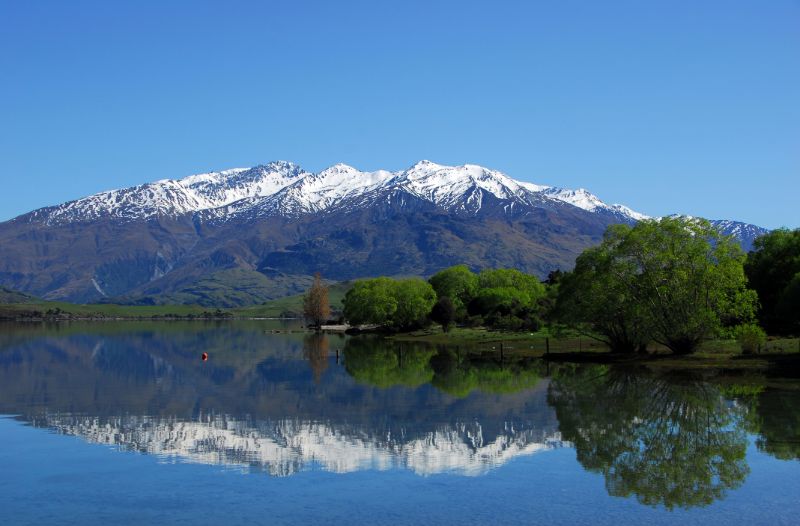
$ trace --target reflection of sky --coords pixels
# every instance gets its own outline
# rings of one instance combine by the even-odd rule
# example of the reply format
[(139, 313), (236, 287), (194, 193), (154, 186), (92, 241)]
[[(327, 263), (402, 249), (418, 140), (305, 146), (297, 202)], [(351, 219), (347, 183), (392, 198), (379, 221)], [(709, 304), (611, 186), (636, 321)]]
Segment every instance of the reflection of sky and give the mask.
[(486, 442), (480, 423), (444, 425), (414, 438), (388, 435), (378, 436), (368, 430), (323, 423), (289, 420), (253, 423), (225, 417), (211, 417), (190, 421), (134, 416), (110, 418), (49, 414), (32, 420), (35, 426), (51, 428), (62, 434), (79, 436), (90, 442), (118, 446), (123, 449), (144, 452), (170, 460), (262, 470), (276, 476), (288, 476), (313, 466), (335, 473), (344, 473), (367, 470), (407, 469), (419, 475), (449, 473), (471, 476), (481, 475), (516, 458), (562, 446), (559, 433), (533, 429), (517, 429), (510, 424)]

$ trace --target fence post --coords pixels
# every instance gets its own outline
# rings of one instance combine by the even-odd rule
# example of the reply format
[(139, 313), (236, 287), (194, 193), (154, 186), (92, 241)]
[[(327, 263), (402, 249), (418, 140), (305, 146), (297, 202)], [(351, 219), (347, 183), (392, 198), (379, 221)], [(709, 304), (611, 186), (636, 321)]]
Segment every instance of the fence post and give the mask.
[(549, 337), (546, 337), (546, 355), (549, 355), (550, 349), (549, 341)]

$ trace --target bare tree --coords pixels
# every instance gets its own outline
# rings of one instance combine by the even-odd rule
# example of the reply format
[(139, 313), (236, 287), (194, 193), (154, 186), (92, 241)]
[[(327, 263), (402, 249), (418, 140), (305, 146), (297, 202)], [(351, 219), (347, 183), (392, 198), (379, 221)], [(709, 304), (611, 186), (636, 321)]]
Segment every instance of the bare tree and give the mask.
[(327, 320), (330, 315), (329, 295), (328, 286), (323, 283), (320, 273), (318, 271), (314, 277), (314, 282), (304, 296), (303, 305), (304, 317), (312, 322), (315, 327), (319, 328), (323, 322)]

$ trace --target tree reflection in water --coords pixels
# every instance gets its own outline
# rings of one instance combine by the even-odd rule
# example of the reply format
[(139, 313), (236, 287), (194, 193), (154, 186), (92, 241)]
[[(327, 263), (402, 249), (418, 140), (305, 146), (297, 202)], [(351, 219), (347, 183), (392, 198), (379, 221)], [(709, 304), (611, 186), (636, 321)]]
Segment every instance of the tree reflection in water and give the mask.
[(399, 385), (414, 387), (429, 383), (438, 389), (455, 397), (462, 398), (477, 390), (486, 393), (501, 394), (518, 392), (536, 386), (541, 380), (540, 363), (534, 360), (526, 359), (501, 360), (497, 357), (465, 352), (445, 346), (435, 347), (405, 343), (389, 343), (384, 340), (377, 343), (371, 339), (349, 339), (344, 351), (346, 371), (358, 381), (383, 388)]
[(759, 395), (757, 412), (759, 437), (756, 442), (758, 448), (782, 460), (800, 460), (800, 395), (799, 391), (777, 390), (768, 390)]
[(400, 385), (413, 388), (430, 382), (434, 374), (430, 362), (435, 351), (429, 347), (411, 344), (393, 344), (371, 338), (350, 338), (344, 348), (344, 362), (347, 372), (356, 380), (362, 383), (384, 388)]
[(307, 334), (303, 339), (303, 353), (308, 362), (312, 372), (315, 384), (319, 384), (323, 374), (328, 367), (329, 344), (329, 340), (327, 335), (319, 333)]
[(585, 469), (604, 474), (609, 495), (624, 497), (635, 495), (639, 502), (652, 506), (663, 505), (667, 508), (704, 506), (724, 497), (727, 490), (739, 487), (750, 472), (745, 460), (747, 437), (740, 423), (740, 410), (724, 399), (716, 387), (701, 381), (671, 379), (595, 366), (582, 368), (570, 367), (560, 368), (549, 386), (548, 401), (556, 411), (563, 439), (574, 443), (578, 460)]
[[(747, 430), (752, 433), (757, 435), (756, 442), (758, 449), (782, 460), (800, 460), (800, 390), (796, 389), (764, 388), (760, 383), (737, 389), (737, 401), (748, 407)], [(749, 389), (751, 393), (742, 393)]]
[(440, 390), (457, 397), (464, 397), (476, 390), (496, 394), (509, 394), (535, 387), (541, 380), (541, 365), (538, 361), (518, 358), (501, 360), (494, 355), (462, 353), (451, 348), (440, 347), (431, 361), (435, 373), (431, 383)]

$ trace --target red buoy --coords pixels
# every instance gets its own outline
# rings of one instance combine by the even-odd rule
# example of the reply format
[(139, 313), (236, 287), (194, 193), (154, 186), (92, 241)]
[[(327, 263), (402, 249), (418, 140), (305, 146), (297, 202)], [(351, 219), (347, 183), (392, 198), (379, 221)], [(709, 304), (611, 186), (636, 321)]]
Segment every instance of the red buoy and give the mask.
[(204, 362), (208, 360), (208, 354), (207, 352), (203, 352), (201, 356), (202, 361), (204, 361)]

